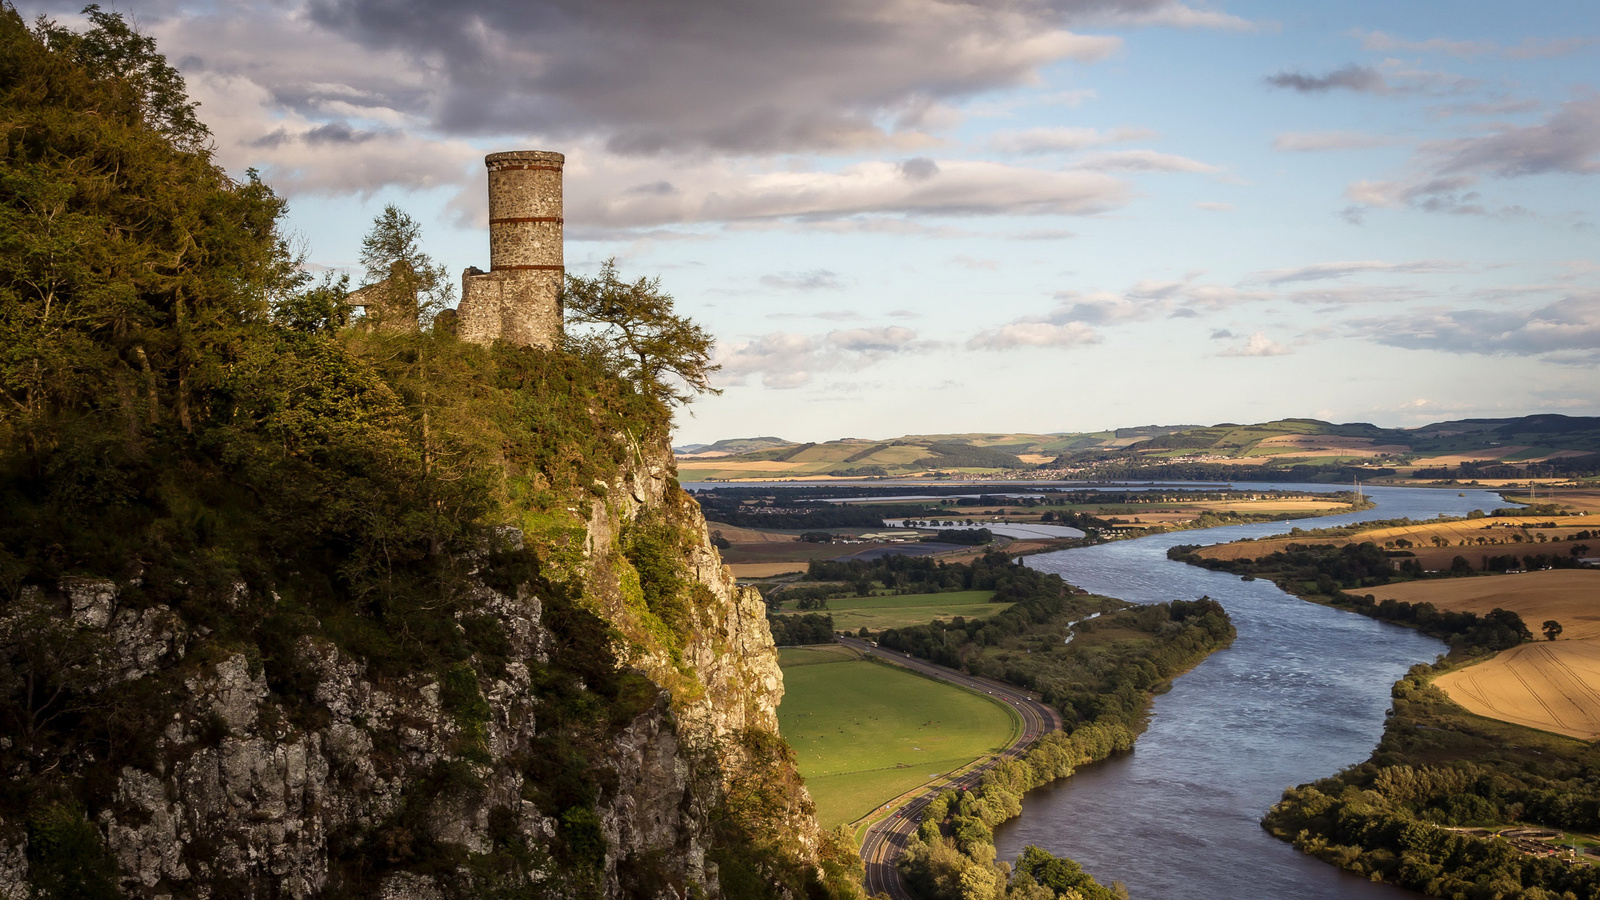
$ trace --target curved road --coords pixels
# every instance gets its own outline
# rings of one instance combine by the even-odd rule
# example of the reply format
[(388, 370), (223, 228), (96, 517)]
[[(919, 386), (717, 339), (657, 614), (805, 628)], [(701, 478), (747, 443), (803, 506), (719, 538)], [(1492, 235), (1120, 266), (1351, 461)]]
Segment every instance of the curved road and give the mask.
[(864, 836), (861, 853), (865, 868), (865, 885), (869, 895), (885, 894), (894, 900), (917, 900), (902, 883), (895, 862), (904, 850), (909, 838), (918, 829), (922, 810), (942, 791), (949, 788), (968, 789), (976, 787), (983, 774), (1000, 760), (1020, 755), (1024, 748), (1048, 732), (1061, 729), (1062, 722), (1058, 713), (1032, 695), (1013, 686), (990, 679), (972, 676), (854, 638), (841, 636), (838, 642), (867, 656), (879, 658), (920, 674), (990, 695), (1014, 709), (1022, 719), (1023, 731), (1001, 752), (955, 778), (932, 785), (885, 819), (871, 826)]

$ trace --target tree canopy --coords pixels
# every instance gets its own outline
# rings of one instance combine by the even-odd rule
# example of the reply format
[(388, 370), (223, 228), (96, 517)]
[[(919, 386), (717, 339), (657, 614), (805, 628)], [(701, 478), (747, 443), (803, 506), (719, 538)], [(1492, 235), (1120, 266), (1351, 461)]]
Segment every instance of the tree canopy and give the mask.
[(714, 339), (697, 324), (673, 311), (673, 297), (661, 289), (659, 278), (641, 278), (629, 283), (618, 276), (615, 260), (606, 260), (597, 276), (589, 278), (567, 274), (562, 294), (567, 324), (580, 327), (566, 336), (571, 349), (605, 358), (613, 367), (662, 402), (685, 404), (697, 393), (720, 393), (709, 380), (721, 367), (709, 359)]

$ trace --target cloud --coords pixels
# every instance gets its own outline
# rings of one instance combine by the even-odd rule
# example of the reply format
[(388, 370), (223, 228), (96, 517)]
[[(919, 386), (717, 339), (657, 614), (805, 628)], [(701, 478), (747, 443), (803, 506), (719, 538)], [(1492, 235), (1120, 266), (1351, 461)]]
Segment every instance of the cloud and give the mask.
[(722, 367), (715, 379), (719, 386), (745, 385), (751, 377), (760, 375), (763, 387), (778, 389), (798, 388), (812, 381), (818, 374), (830, 372), (854, 372), (896, 355), (928, 351), (940, 345), (935, 342), (922, 340), (915, 330), (902, 326), (838, 329), (818, 336), (788, 332), (773, 332), (738, 343), (718, 343), (713, 360)]
[(1480, 180), (1471, 176), (1421, 178), (1409, 181), (1357, 181), (1347, 187), (1346, 194), (1356, 205), (1344, 211), (1346, 218), (1359, 222), (1365, 208), (1376, 207), (1396, 208), (1406, 206), (1424, 211), (1466, 215), (1491, 215), (1493, 211), (1484, 203), (1481, 193), (1474, 189)]
[(984, 350), (1007, 350), (1028, 347), (1047, 347), (1066, 348), (1099, 343), (1101, 339), (1094, 329), (1080, 322), (1070, 322), (1063, 324), (1053, 324), (1046, 322), (1014, 322), (993, 330), (982, 331), (967, 342), (967, 349)]
[(1492, 356), (1540, 356), (1555, 362), (1589, 365), (1600, 363), (1600, 293), (1570, 295), (1545, 306), (1528, 309), (1495, 310), (1475, 309), (1443, 309), (1359, 320), (1350, 324), (1355, 333), (1383, 344), (1406, 348)]
[(868, 354), (891, 354), (924, 346), (918, 339), (917, 331), (901, 326), (885, 326), (876, 328), (858, 328), (838, 330), (829, 333), (825, 339), (829, 345), (848, 352)]
[[(883, 146), (902, 133), (916, 133), (941, 102), (1034, 82), (1041, 67), (1067, 60), (1093, 63), (1121, 47), (1119, 38), (1072, 33), (1068, 15), (1051, 3), (949, 3), (936, 0), (812, 0), (802, 3), (737, 4), (724, 0), (549, 0), (532, 5), (516, 0), (461, 0), (447, 5), (425, 0), (312, 0), (310, 20), (368, 49), (402, 54), (435, 67), (440, 75), (434, 111), (436, 126), (449, 133), (488, 134), (525, 130), (530, 122), (561, 139), (602, 133), (611, 152), (638, 155), (697, 149), (736, 153), (765, 153)], [(1148, 11), (1176, 5), (1125, 0), (1104, 5)]]
[(1600, 172), (1600, 95), (1567, 101), (1541, 124), (1530, 126), (1504, 125), (1495, 133), (1481, 137), (1435, 142), (1425, 145), (1421, 151), (1441, 158), (1440, 172), (1445, 174), (1469, 172), (1491, 174), (1506, 178), (1557, 172), (1588, 174)]
[(1462, 271), (1468, 267), (1466, 263), (1448, 260), (1422, 260), (1403, 262), (1388, 262), (1376, 260), (1363, 260), (1319, 263), (1295, 268), (1270, 270), (1254, 273), (1249, 280), (1275, 285), (1298, 282), (1337, 279), (1356, 274), (1376, 272), (1402, 274), (1433, 274)]
[(1209, 201), (1201, 201), (1194, 204), (1196, 208), (1209, 211), (1222, 212), (1232, 211), (1236, 208), (1232, 203)]
[(836, 274), (828, 270), (820, 268), (804, 272), (782, 272), (763, 276), (758, 280), (763, 287), (779, 290), (804, 291), (831, 290), (841, 289), (845, 285)]
[(1267, 83), (1273, 86), (1294, 90), (1303, 93), (1323, 93), (1336, 89), (1344, 89), (1363, 93), (1388, 94), (1392, 89), (1382, 74), (1375, 69), (1354, 64), (1348, 64), (1325, 75), (1316, 76), (1300, 72), (1281, 72), (1266, 78)]
[(1345, 307), (1363, 304), (1383, 304), (1391, 306), (1414, 303), (1435, 295), (1431, 292), (1411, 287), (1383, 286), (1350, 286), (1294, 291), (1287, 295), (1286, 299), (1297, 304), (1327, 308)]
[(1222, 351), (1217, 355), (1227, 357), (1263, 357), (1287, 355), (1293, 352), (1290, 348), (1268, 338), (1263, 331), (1256, 331), (1244, 343)]
[(1334, 150), (1363, 149), (1394, 144), (1394, 138), (1361, 132), (1341, 131), (1326, 132), (1289, 132), (1278, 134), (1273, 140), (1273, 149), (1282, 152), (1314, 152)]
[(1123, 7), (1112, 12), (1102, 14), (1105, 19), (1113, 24), (1158, 25), (1185, 28), (1202, 28), (1246, 32), (1252, 32), (1262, 29), (1261, 25), (1241, 17), (1212, 10), (1198, 9), (1179, 3), (1159, 3), (1140, 9)]
[(1383, 52), (1398, 51), (1410, 51), (1432, 53), (1440, 53), (1467, 58), (1495, 53), (1500, 49), (1495, 43), (1486, 41), (1460, 41), (1441, 38), (1433, 38), (1420, 41), (1405, 40), (1379, 31), (1364, 32), (1358, 28), (1350, 33), (1360, 39), (1364, 49)]
[(1078, 168), (1102, 171), (1140, 171), (1193, 172), (1207, 173), (1220, 171), (1218, 167), (1181, 156), (1148, 150), (1124, 150), (1092, 154), (1077, 163)]
[(1508, 96), (1502, 96), (1491, 100), (1469, 103), (1450, 104), (1431, 107), (1429, 111), (1436, 119), (1456, 115), (1491, 116), (1501, 116), (1517, 114), (1533, 111), (1542, 107), (1540, 101), (1530, 98), (1520, 99)]
[(1007, 153), (1036, 154), (1077, 151), (1092, 147), (1156, 138), (1157, 134), (1149, 129), (1125, 127), (1112, 129), (1108, 131), (1092, 128), (1062, 127), (1046, 127), (1017, 131), (1004, 131), (996, 133), (988, 143), (993, 149)]
[(1215, 329), (1209, 334), (1209, 339), (1214, 340), (1225, 340), (1235, 337), (1234, 333), (1227, 329)]
[(1554, 58), (1569, 55), (1597, 42), (1592, 38), (1569, 38), (1545, 40), (1529, 37), (1512, 47), (1506, 48), (1492, 41), (1476, 40), (1454, 40), (1438, 37), (1421, 40), (1408, 40), (1379, 31), (1364, 32), (1357, 28), (1350, 33), (1360, 40), (1364, 49), (1382, 52), (1398, 51), (1445, 54), (1462, 58), (1470, 58), (1491, 55), (1517, 60)]
[(469, 181), (475, 165), (480, 169), (482, 153), (463, 141), (432, 139), (395, 126), (366, 127), (344, 119), (321, 122), (293, 113), (271, 116), (264, 111), (274, 103), (267, 89), (245, 78), (204, 73), (187, 79), (191, 96), (202, 104), (202, 115), (217, 136), (216, 158), (221, 165), (238, 174), (255, 167), (279, 191), (291, 194), (371, 194), (390, 185), (420, 191)]
[(1570, 38), (1543, 40), (1529, 37), (1512, 47), (1506, 49), (1503, 55), (1511, 59), (1537, 59), (1554, 58), (1573, 54), (1596, 44), (1597, 38)]
[(1477, 86), (1477, 80), (1446, 73), (1410, 68), (1400, 61), (1388, 60), (1379, 67), (1349, 64), (1333, 70), (1324, 75), (1314, 75), (1297, 71), (1283, 71), (1265, 78), (1269, 85), (1309, 94), (1342, 90), (1375, 95), (1442, 94), (1457, 94)]
[(597, 154), (569, 153), (566, 216), (573, 223), (619, 227), (640, 227), (699, 222), (729, 222), (785, 219), (819, 221), (868, 215), (935, 216), (1028, 215), (1094, 215), (1119, 207), (1127, 201), (1127, 186), (1118, 179), (1096, 172), (1047, 170), (982, 161), (917, 159), (906, 162), (868, 161), (831, 171), (811, 170), (770, 171), (725, 160), (704, 161), (675, 170), (672, 191), (633, 192), (616, 186), (652, 182), (658, 163)]
[(1532, 214), (1520, 206), (1495, 206), (1484, 197), (1480, 187), (1485, 177), (1508, 179), (1549, 174), (1587, 175), (1600, 173), (1600, 96), (1589, 95), (1563, 103), (1539, 124), (1526, 126), (1501, 123), (1486, 134), (1475, 137), (1429, 142), (1419, 147), (1410, 164), (1415, 174), (1394, 180), (1363, 180), (1350, 183), (1345, 193), (1356, 204), (1344, 213), (1355, 222), (1372, 207), (1408, 207), (1430, 212), (1515, 218)]

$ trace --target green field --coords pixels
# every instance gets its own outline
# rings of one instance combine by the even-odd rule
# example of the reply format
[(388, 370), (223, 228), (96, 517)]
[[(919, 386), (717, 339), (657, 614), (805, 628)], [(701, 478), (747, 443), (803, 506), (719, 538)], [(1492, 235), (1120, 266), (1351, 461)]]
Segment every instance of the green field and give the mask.
[(956, 616), (971, 618), (984, 618), (996, 615), (1012, 604), (987, 602), (995, 593), (991, 591), (961, 591), (957, 592), (890, 596), (856, 597), (829, 599), (827, 612), (833, 616), (835, 630), (855, 632), (864, 626), (875, 633), (887, 628), (929, 623), (936, 618), (948, 620)]
[(817, 817), (824, 828), (852, 821), (908, 789), (1005, 746), (1021, 724), (1010, 709), (991, 699), (890, 666), (858, 659), (842, 647), (786, 648), (781, 654), (786, 692), (779, 713), (781, 735), (795, 748), (800, 771), (817, 806)]

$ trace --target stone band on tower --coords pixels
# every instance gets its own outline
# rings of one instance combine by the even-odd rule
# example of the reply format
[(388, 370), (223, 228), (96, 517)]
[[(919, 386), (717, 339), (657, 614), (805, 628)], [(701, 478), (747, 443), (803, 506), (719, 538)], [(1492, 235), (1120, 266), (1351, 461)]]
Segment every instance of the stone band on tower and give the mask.
[(487, 345), (498, 339), (521, 346), (553, 347), (561, 336), (562, 316), (559, 296), (563, 280), (563, 231), (562, 154), (544, 151), (512, 151), (487, 155), (490, 240), (490, 272), (469, 268), (463, 274), (462, 299), (458, 308), (458, 334), (465, 340)]

